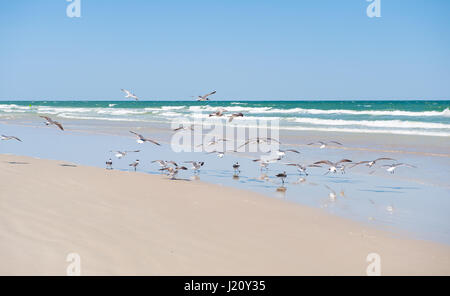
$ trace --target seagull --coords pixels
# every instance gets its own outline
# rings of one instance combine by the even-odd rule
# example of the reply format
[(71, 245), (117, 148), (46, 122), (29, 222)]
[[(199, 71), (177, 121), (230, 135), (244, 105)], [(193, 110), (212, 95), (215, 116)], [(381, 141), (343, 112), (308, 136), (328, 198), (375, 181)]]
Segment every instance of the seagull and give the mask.
[(137, 151), (113, 151), (116, 153), (115, 156), (116, 157), (120, 159), (124, 157), (129, 153), (137, 153), (141, 151), (139, 150), (135, 150)]
[(192, 164), (192, 168), (194, 171), (195, 172), (199, 172), (200, 168), (204, 165), (204, 162), (188, 161), (184, 162), (186, 163), (190, 163)]
[(213, 91), (213, 92), (206, 94), (202, 96), (198, 96), (197, 102), (198, 101), (209, 101), (208, 97), (216, 93), (216, 91)]
[(216, 112), (209, 114), (209, 117), (215, 116), (220, 117), (224, 115), (225, 114), (223, 113), (228, 111), (222, 108), (218, 108)]
[(186, 126), (182, 125), (177, 128), (173, 129), (173, 131), (185, 130), (189, 130), (193, 131), (194, 130), (194, 126), (192, 123), (190, 126)]
[(145, 142), (150, 142), (156, 145), (160, 146), (161, 145), (157, 142), (148, 138), (145, 138), (144, 136), (133, 131), (130, 131), (130, 133), (134, 134), (138, 137), (137, 142), (137, 143), (141, 144)]
[(380, 158), (370, 161), (361, 161), (352, 165), (350, 168), (352, 168), (359, 165), (364, 164), (370, 168), (375, 165), (377, 161), (388, 160), (396, 161), (395, 159), (391, 158)]
[(244, 117), (244, 114), (240, 112), (238, 113), (233, 113), (233, 114), (229, 116), (229, 118), (228, 122), (231, 122), (234, 118), (239, 117)]
[(326, 148), (328, 144), (332, 143), (335, 144), (343, 146), (342, 145), (342, 144), (336, 141), (322, 142), (324, 141), (317, 141), (319, 142), (315, 142), (307, 144), (307, 145), (311, 145), (320, 144), (320, 147), (318, 148), (322, 149)]
[(305, 174), (307, 177), (308, 175), (307, 171), (306, 171), (308, 167), (321, 167), (321, 166), (313, 164), (311, 165), (304, 165), (296, 163), (288, 163), (284, 165), (291, 166), (293, 166), (297, 167), (297, 168), (300, 173), (300, 176), (302, 173)]
[(136, 161), (130, 164), (129, 165), (129, 166), (134, 167), (135, 172), (136, 171), (137, 167), (139, 164), (139, 160), (137, 159)]
[(223, 158), (225, 153), (226, 152), (218, 151), (215, 150), (207, 153), (208, 154), (216, 153), (217, 157), (219, 158)]
[(320, 161), (314, 163), (314, 165), (325, 164), (329, 165), (329, 168), (325, 175), (329, 173), (336, 173), (339, 168), (342, 173), (342, 163), (348, 163), (352, 162), (351, 160), (347, 159), (343, 159), (338, 162), (335, 163), (328, 160), (324, 160)]
[[(227, 139), (223, 138), (215, 138), (215, 139), (210, 141), (205, 145), (210, 146), (220, 143), (218, 142), (223, 142), (228, 141)], [(204, 146), (203, 142), (202, 144), (197, 145), (197, 147), (199, 147)]]
[(261, 167), (261, 172), (264, 169), (268, 170), (268, 166), (270, 163), (274, 163), (282, 159), (280, 158), (282, 157), (277, 157), (279, 158), (269, 159), (256, 159), (252, 161), (255, 162), (259, 162)]
[(240, 165), (237, 161), (234, 165), (233, 163), (233, 168), (235, 172), (236, 174), (236, 172), (240, 173), (239, 167), (240, 169)]
[(163, 168), (160, 170), (164, 170), (168, 171), (168, 175), (171, 179), (175, 179), (176, 176), (180, 170), (187, 170), (187, 168), (183, 166), (178, 167), (178, 166), (174, 168), (172, 167)]
[(126, 98), (134, 98), (137, 102), (139, 99), (136, 95), (125, 89), (122, 89), (120, 90), (126, 94), (125, 97)]
[(178, 164), (176, 162), (172, 161), (156, 160), (152, 161), (152, 163), (153, 163), (157, 162), (163, 169), (168, 167), (170, 163), (171, 164), (175, 166), (173, 167), (178, 167)]
[(406, 166), (412, 168), (416, 168), (416, 166), (411, 165), (403, 163), (398, 163), (394, 164), (381, 166), (384, 168), (388, 168), (385, 170), (389, 172), (392, 174), (394, 174), (396, 168), (400, 167), (401, 166)]
[[(280, 150), (274, 151), (278, 156), (283, 157), (286, 155), (286, 152), (290, 152), (298, 154), (300, 154), (300, 152), (294, 149), (290, 149), (284, 150), (278, 149)], [(273, 151), (269, 151), (270, 154)]]
[(113, 163), (111, 159), (111, 157), (107, 162), (106, 160), (106, 164), (107, 168), (106, 166), (107, 169), (112, 169), (112, 165)]
[(280, 173), (276, 175), (276, 177), (281, 179), (282, 180), (282, 184), (286, 183), (285, 182), (285, 179), (287, 176), (286, 172), (282, 172), (284, 173)]
[(53, 121), (50, 117), (44, 116), (39, 116), (42, 118), (46, 119), (46, 122), (45, 123), (47, 126), (52, 125), (56, 125), (60, 130), (64, 131), (64, 129), (62, 125), (58, 122), (57, 121)]
[(23, 141), (17, 137), (13, 136), (11, 136), (1, 135), (1, 140), (15, 140), (21, 142)]
[(275, 142), (279, 144), (282, 144), (277, 140), (269, 137), (267, 138), (261, 138), (257, 137), (257, 138), (250, 139), (246, 141), (243, 145), (239, 146), (239, 148), (240, 148), (249, 144), (259, 144), (265, 142), (269, 144), (270, 143)]

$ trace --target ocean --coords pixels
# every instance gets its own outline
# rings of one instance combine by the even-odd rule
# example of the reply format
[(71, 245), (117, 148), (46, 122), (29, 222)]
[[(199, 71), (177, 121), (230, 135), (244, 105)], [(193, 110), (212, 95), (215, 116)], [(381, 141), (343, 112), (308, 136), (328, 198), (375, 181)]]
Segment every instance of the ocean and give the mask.
[(280, 129), (294, 130), (376, 133), (450, 137), (450, 100), (430, 101), (419, 100), (417, 101), (210, 101), (206, 102), (188, 101), (0, 101), (0, 119), (17, 119), (29, 116), (48, 115), (63, 119), (113, 121), (118, 121), (160, 123), (169, 122), (175, 119), (183, 119), (187, 122), (199, 117), (207, 118), (209, 113), (214, 112), (219, 108), (225, 109), (229, 112), (242, 112), (246, 116), (234, 120), (234, 125), (244, 124), (249, 120), (279, 120)]

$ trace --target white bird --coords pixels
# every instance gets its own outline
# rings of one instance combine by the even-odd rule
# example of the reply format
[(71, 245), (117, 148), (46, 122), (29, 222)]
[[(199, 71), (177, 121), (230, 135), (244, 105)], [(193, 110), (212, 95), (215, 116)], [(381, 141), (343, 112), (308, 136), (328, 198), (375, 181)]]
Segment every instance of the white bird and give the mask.
[(192, 169), (195, 171), (193, 172), (198, 172), (200, 169), (204, 164), (204, 162), (189, 161), (185, 161), (185, 163), (191, 163), (192, 165)]
[(209, 154), (215, 153), (216, 154), (218, 158), (223, 158), (225, 154), (225, 152), (223, 151), (218, 151), (215, 150), (210, 152), (206, 153)]
[(172, 179), (175, 179), (180, 170), (187, 170), (187, 168), (183, 166), (178, 166), (176, 167), (170, 167), (159, 169), (162, 170), (162, 171), (165, 170), (168, 172), (168, 176)]
[(344, 165), (341, 164), (345, 163), (349, 163), (352, 162), (351, 160), (347, 159), (343, 159), (335, 163), (328, 160), (324, 160), (316, 162), (313, 164), (316, 165), (325, 164), (329, 166), (329, 168), (325, 175), (329, 173), (336, 173), (338, 170), (339, 169), (342, 173), (346, 167), (342, 168)]
[(125, 97), (126, 98), (134, 98), (137, 102), (139, 99), (136, 95), (129, 91), (125, 89), (122, 89), (120, 90), (126, 94)]
[(58, 122), (53, 120), (49, 117), (45, 116), (39, 116), (42, 118), (46, 119), (45, 125), (46, 124), (47, 126), (52, 125), (54, 125), (58, 127), (60, 130), (64, 131), (64, 129), (62, 125)]
[(398, 163), (394, 164), (381, 166), (384, 168), (387, 168), (386, 171), (392, 174), (394, 174), (395, 170), (399, 167), (401, 166), (405, 166), (411, 168), (416, 168), (416, 166), (411, 165), (403, 163)]
[(327, 142), (321, 141), (317, 141), (319, 142), (315, 142), (307, 144), (307, 145), (311, 145), (320, 144), (319, 148), (322, 149), (326, 148), (329, 144), (334, 143), (332, 144), (342, 145), (342, 144), (336, 141), (331, 141)]
[(129, 165), (129, 166), (134, 167), (135, 172), (136, 171), (137, 167), (139, 164), (139, 160), (137, 159), (136, 161), (130, 164)]
[[(286, 152), (290, 152), (298, 154), (299, 154), (301, 153), (297, 150), (293, 149), (282, 150), (280, 149), (276, 151), (274, 151), (278, 156), (283, 157), (286, 155)], [(270, 153), (272, 153), (272, 151), (267, 152)]]
[(254, 159), (253, 162), (259, 162), (260, 164), (261, 170), (266, 169), (267, 171), (269, 164), (274, 163), (275, 163), (280, 160), (281, 160), (281, 157), (277, 157), (279, 158), (267, 159)]
[(23, 141), (17, 137), (13, 136), (11, 136), (1, 135), (1, 140), (6, 140), (4, 141), (11, 140), (15, 140), (21, 142)]
[(322, 166), (311, 164), (313, 165), (304, 165), (296, 163), (288, 163), (284, 165), (291, 166), (295, 166), (298, 170), (300, 174), (305, 174), (307, 177), (308, 175), (307, 171), (306, 171), (308, 167), (320, 167)]
[(389, 158), (377, 158), (377, 159), (370, 161), (361, 161), (350, 166), (350, 168), (352, 168), (359, 165), (364, 164), (370, 168), (376, 164), (376, 162), (384, 160), (389, 160), (396, 161), (395, 159)]
[(115, 153), (115, 158), (116, 156), (119, 160), (120, 159), (124, 157), (129, 153), (136, 153), (140, 152), (140, 150), (137, 150), (133, 151), (114, 151)]
[(202, 96), (198, 96), (197, 102), (198, 101), (209, 101), (208, 97), (216, 93), (216, 91), (213, 91), (213, 92), (206, 94)]
[(133, 131), (131, 131), (129, 132), (136, 135), (138, 139), (137, 138), (137, 143), (141, 144), (145, 142), (150, 142), (156, 145), (160, 146), (161, 145), (157, 142), (151, 139), (147, 138), (144, 137), (144, 136)]

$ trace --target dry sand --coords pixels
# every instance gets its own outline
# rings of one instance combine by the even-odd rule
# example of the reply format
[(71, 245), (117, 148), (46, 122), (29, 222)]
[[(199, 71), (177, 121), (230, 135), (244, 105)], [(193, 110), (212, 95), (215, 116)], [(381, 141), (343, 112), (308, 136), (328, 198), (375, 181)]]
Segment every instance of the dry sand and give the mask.
[(381, 257), (381, 270), (383, 275), (450, 275), (450, 246), (404, 238), (351, 221), (330, 215), (322, 211), (248, 192), (200, 182), (172, 181), (162, 176), (155, 176), (142, 173), (131, 173), (79, 166), (75, 167), (61, 166), (64, 162), (0, 154), (0, 275), (65, 275), (68, 264), (65, 257), (70, 253), (78, 253), (81, 257), (81, 275), (365, 275), (368, 264), (365, 259), (369, 253), (378, 253)]

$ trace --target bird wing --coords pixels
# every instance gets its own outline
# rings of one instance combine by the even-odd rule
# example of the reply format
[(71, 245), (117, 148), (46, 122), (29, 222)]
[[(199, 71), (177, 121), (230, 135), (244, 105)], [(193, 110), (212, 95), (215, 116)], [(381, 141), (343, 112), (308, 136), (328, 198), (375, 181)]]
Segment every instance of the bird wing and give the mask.
[(331, 141), (328, 143), (333, 143), (338, 145), (342, 145), (342, 144), (336, 141)]
[(295, 153), (300, 154), (300, 152), (294, 149), (287, 149), (286, 151)]
[(369, 161), (361, 161), (357, 163), (356, 163), (349, 167), (352, 168), (359, 165), (371, 162)]
[(201, 97), (203, 98), (207, 98), (207, 97), (216, 93), (216, 91), (213, 91), (213, 92), (206, 94), (203, 96)]
[(57, 126), (60, 130), (64, 131), (64, 129), (62, 125), (58, 122), (55, 121), (53, 122), (52, 123)]
[(389, 158), (379, 158), (373, 161), (376, 162), (382, 160), (391, 160), (395, 161), (395, 159)]
[(335, 164), (345, 163), (349, 163), (353, 161), (348, 159), (347, 159), (343, 159), (341, 160)]
[(147, 141), (159, 146), (161, 145), (161, 144), (151, 139), (147, 138), (143, 138), (144, 141)]
[(314, 163), (315, 165), (320, 164), (326, 164), (332, 166), (336, 165), (332, 162), (327, 160), (322, 160)]
[(50, 122), (51, 121), (53, 120), (49, 117), (45, 116), (40, 116), (40, 117), (45, 119)]

